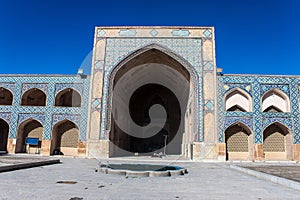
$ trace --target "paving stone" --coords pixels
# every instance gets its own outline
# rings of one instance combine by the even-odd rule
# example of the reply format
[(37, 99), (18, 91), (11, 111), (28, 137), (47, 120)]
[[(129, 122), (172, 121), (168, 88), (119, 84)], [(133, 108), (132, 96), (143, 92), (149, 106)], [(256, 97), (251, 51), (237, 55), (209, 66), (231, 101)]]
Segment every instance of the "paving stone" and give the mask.
[[(106, 174), (94, 171), (99, 165), (99, 160), (94, 159), (72, 158), (60, 157), (62, 164), (52, 165), (8, 172), (0, 173), (0, 199), (95, 199), (239, 199), (243, 198), (248, 199), (299, 199), (300, 192), (244, 173), (236, 171), (230, 168), (228, 163), (186, 162), (173, 162), (172, 165), (176, 165), (184, 167), (188, 169), (189, 173), (183, 176), (165, 177), (141, 177), (137, 178)], [(71, 184), (56, 183), (59, 181), (73, 181), (77, 183)], [(112, 161), (117, 163), (117, 160)]]

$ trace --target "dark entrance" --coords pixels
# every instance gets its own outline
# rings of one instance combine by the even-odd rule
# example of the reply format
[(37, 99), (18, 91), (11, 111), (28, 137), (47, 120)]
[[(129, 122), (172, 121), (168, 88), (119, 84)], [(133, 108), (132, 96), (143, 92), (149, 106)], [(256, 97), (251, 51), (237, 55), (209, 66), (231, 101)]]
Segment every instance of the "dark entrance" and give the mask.
[[(173, 140), (177, 133), (180, 125), (181, 119), (181, 114), (180, 105), (178, 100), (172, 91), (165, 87), (161, 85), (157, 84), (146, 84), (137, 89), (133, 94), (130, 99), (129, 104), (129, 109), (130, 115), (132, 119), (137, 125), (142, 126), (147, 126), (151, 120), (149, 114), (149, 110), (153, 105), (158, 104), (164, 107), (166, 111), (167, 115), (166, 123), (163, 128), (156, 134), (151, 137), (145, 138), (140, 138), (131, 136), (124, 132), (114, 122), (114, 134), (111, 134), (110, 140), (116, 145), (122, 149), (131, 152), (147, 154), (160, 153), (165, 146), (166, 145)], [(166, 153), (180, 153), (179, 149), (168, 148)]]
[(7, 149), (7, 143), (9, 131), (9, 126), (7, 122), (2, 119), (0, 119), (0, 151), (5, 151), (6, 153)]

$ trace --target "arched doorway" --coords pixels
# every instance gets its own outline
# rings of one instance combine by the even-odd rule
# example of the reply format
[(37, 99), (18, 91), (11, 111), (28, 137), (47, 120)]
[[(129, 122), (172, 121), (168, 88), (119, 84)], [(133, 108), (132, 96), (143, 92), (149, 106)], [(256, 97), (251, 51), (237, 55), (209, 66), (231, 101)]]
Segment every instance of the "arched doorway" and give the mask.
[(253, 154), (253, 134), (251, 134), (251, 130), (245, 125), (242, 123), (236, 123), (229, 127), (225, 130), (226, 153), (226, 160), (252, 160)]
[(75, 90), (71, 88), (66, 88), (58, 93), (55, 98), (55, 106), (73, 107), (80, 107), (81, 105), (81, 97), (79, 93)]
[(39, 138), (39, 147), (41, 147), (41, 143), (44, 129), (42, 124), (38, 121), (33, 119), (28, 119), (20, 124), (18, 130), (18, 132), (16, 144), (15, 153), (25, 153), (27, 152), (26, 145), (26, 138), (28, 137), (32, 137)]
[(45, 106), (46, 104), (46, 95), (42, 90), (35, 88), (33, 88), (25, 92), (22, 96), (21, 105), (24, 106)]
[(0, 105), (12, 105), (13, 99), (13, 95), (9, 90), (2, 87), (0, 87)]
[(265, 160), (288, 160), (292, 159), (292, 136), (289, 132), (289, 129), (285, 126), (280, 123), (276, 122), (268, 126), (263, 132), (263, 148)]
[[(166, 139), (167, 143), (166, 154), (179, 155), (186, 152), (185, 148), (189, 148), (193, 142), (194, 136), (194, 121), (189, 119), (189, 123), (185, 123), (185, 115), (187, 111), (195, 108), (194, 102), (195, 100), (193, 82), (190, 72), (178, 61), (164, 52), (154, 48), (150, 49), (138, 55), (119, 65), (113, 73), (114, 75), (111, 80), (112, 106), (109, 110), (111, 118), (109, 138), (111, 142), (110, 147), (110, 156), (146, 155), (150, 155), (159, 150), (162, 152), (164, 148), (164, 140)], [(156, 130), (156, 134), (149, 134), (149, 137), (142, 137), (142, 135), (156, 125), (156, 120), (161, 120), (157, 118), (151, 118), (150, 114), (152, 106), (160, 105), (164, 110), (166, 114), (165, 122)], [(144, 130), (138, 131), (134, 130), (137, 126)], [(188, 117), (195, 119), (195, 112)], [(184, 126), (192, 126), (188, 128)]]
[(50, 152), (51, 155), (70, 155), (74, 156), (77, 155), (78, 147), (79, 130), (76, 124), (68, 120), (63, 120), (54, 125), (52, 132), (52, 138)]
[(7, 122), (5, 120), (1, 119), (0, 120), (0, 151), (4, 151), (7, 152), (7, 143), (9, 132), (9, 126)]

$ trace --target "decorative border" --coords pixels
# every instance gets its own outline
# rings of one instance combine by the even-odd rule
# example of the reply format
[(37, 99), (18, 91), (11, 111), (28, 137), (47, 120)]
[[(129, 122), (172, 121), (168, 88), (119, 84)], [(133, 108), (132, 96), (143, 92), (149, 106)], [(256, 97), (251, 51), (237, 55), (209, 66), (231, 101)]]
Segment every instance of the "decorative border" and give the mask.
[(62, 114), (61, 114), (54, 114), (52, 117), (52, 128), (59, 122), (63, 121), (64, 120), (68, 120), (76, 124), (77, 127), (80, 127), (81, 116), (79, 115)]
[(276, 122), (278, 122), (286, 126), (288, 126), (286, 127), (290, 129), (288, 130), (292, 130), (293, 128), (292, 124), (292, 120), (291, 118), (287, 118), (271, 117), (263, 117), (262, 120), (262, 130), (264, 130), (270, 125)]
[(271, 90), (274, 89), (278, 89), (285, 93), (288, 97), (290, 96), (290, 92), (289, 85), (285, 84), (261, 84), (260, 91), (261, 95), (263, 96), (266, 92)]
[(251, 117), (225, 117), (224, 131), (229, 127), (234, 124), (239, 122), (245, 124), (243, 125), (249, 126), (247, 127), (251, 130), (253, 130), (253, 118)]
[(45, 124), (45, 116), (44, 114), (36, 113), (20, 113), (22, 114), (18, 114), (18, 126), (25, 121), (29, 119), (33, 119), (41, 123), (42, 125)]
[(58, 83), (56, 84), (55, 85), (55, 96), (61, 91), (68, 88), (74, 89), (76, 91), (82, 96), (83, 88), (83, 84), (77, 83), (78, 84), (74, 83)]
[(34, 88), (41, 89), (39, 90), (43, 91), (46, 95), (48, 87), (48, 83), (23, 83), (22, 86), (22, 95), (27, 91)]
[(9, 112), (1, 112), (0, 114), (0, 118), (4, 120), (6, 122), (7, 122), (8, 125), (12, 124), (11, 123), (11, 115), (13, 115)]
[(0, 89), (1, 87), (7, 89), (12, 93), (14, 94), (15, 92), (16, 84), (14, 83), (1, 83), (0, 81)]

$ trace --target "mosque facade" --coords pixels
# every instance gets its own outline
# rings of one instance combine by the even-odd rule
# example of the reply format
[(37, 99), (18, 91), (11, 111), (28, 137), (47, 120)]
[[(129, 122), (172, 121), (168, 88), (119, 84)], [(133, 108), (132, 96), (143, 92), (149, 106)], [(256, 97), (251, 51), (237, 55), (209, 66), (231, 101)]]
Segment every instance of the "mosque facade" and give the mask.
[[(209, 159), (220, 160), (300, 160), (300, 76), (255, 75), (239, 74), (224, 74), (216, 67), (214, 27), (96, 27), (95, 30), (91, 74), (86, 75), (81, 72), (73, 75), (32, 75), (28, 74), (0, 75), (0, 151), (13, 154), (22, 153), (34, 153), (44, 155), (64, 155), (102, 158), (128, 156), (172, 155), (195, 160)], [(164, 108), (164, 114), (156, 118), (149, 111), (158, 104)], [(35, 144), (30, 142), (39, 141)]]

